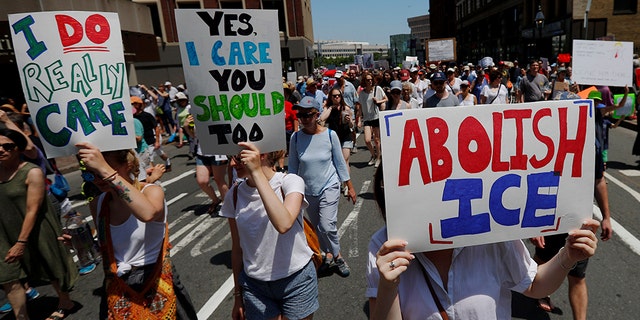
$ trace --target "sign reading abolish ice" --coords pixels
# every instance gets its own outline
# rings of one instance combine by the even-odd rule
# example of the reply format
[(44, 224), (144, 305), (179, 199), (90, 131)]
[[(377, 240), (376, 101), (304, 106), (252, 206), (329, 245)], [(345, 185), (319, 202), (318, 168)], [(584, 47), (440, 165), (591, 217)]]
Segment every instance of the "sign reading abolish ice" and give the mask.
[(380, 112), (388, 235), (390, 239), (405, 239), (410, 250), (416, 252), (497, 242), (565, 232), (580, 227), (582, 221), (591, 215), (594, 173), (594, 108), (591, 100), (560, 101), (474, 107), (439, 108)]
[(77, 153), (75, 142), (90, 141), (104, 151), (135, 147), (134, 129), (126, 75), (118, 14), (102, 12), (72, 12), (66, 11), (11, 14), (9, 19), (16, 58), (22, 82), (25, 98), (48, 157), (58, 157)]
[(238, 142), (250, 141), (256, 144), (262, 152), (267, 152), (285, 149), (284, 106), (284, 97), (282, 89), (281, 66), (277, 10), (209, 10), (177, 9), (175, 13), (185, 78), (188, 84), (197, 133), (204, 153), (215, 154), (234, 154), (239, 151)]

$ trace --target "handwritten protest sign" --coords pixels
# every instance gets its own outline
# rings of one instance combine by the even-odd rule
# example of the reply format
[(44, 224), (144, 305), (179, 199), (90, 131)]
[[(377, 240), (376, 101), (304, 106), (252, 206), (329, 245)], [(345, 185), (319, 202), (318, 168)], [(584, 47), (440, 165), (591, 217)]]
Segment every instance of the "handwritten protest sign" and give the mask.
[(427, 47), (427, 55), (428, 61), (449, 61), (456, 60), (456, 45), (455, 38), (447, 38), (443, 39), (434, 39), (428, 40)]
[(383, 111), (380, 115), (388, 239), (405, 239), (408, 243), (408, 248), (414, 252), (482, 244), (565, 232), (578, 227), (592, 212), (595, 143), (594, 122), (594, 109), (592, 100), (569, 100), (506, 105)]
[(10, 14), (9, 19), (16, 58), (26, 101), (48, 157), (58, 157), (77, 153), (75, 143), (87, 140), (105, 151), (135, 147), (135, 134), (130, 102), (119, 20), (116, 13), (98, 12), (79, 12), (65, 11)]
[[(634, 93), (629, 93), (626, 100), (624, 105), (618, 109), (614, 110), (613, 118), (618, 119), (624, 116), (628, 117), (633, 115), (635, 111), (635, 105), (636, 97)], [(617, 94), (613, 96), (615, 106), (621, 101), (625, 94)]]
[(284, 104), (277, 12), (273, 10), (217, 10), (179, 9), (175, 11), (185, 78), (188, 85), (197, 134), (201, 142), (203, 152), (213, 154), (236, 154), (240, 149), (236, 143), (243, 141), (250, 141), (256, 144), (262, 152), (267, 152), (285, 149)]
[(625, 86), (626, 85), (632, 86), (633, 76), (633, 42), (605, 41), (583, 40), (573, 40), (573, 69), (572, 80), (580, 84), (589, 85)]

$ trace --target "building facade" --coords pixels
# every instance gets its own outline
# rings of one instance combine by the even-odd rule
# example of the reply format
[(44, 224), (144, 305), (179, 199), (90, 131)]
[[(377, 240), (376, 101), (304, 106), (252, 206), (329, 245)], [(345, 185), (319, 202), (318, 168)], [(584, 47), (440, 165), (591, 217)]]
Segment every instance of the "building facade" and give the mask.
[(426, 49), (426, 41), (431, 38), (430, 35), (430, 15), (420, 15), (422, 16), (411, 17), (406, 20), (411, 31), (410, 34), (411, 38), (416, 40), (415, 49)]
[(389, 52), (391, 64), (393, 67), (401, 65), (404, 60), (406, 56), (412, 55), (409, 44), (411, 39), (411, 34), (399, 34), (395, 35), (390, 35), (390, 45)]
[(365, 53), (369, 53), (373, 54), (375, 53), (386, 56), (389, 49), (388, 45), (384, 44), (369, 44), (368, 42), (334, 41), (328, 40), (330, 41), (319, 41), (315, 43), (313, 48), (316, 56), (324, 59), (329, 58), (339, 58), (350, 57), (356, 55), (361, 55)]
[(270, 9), (278, 11), (278, 28), (280, 32), (280, 41), (283, 72), (294, 71), (300, 74), (310, 74), (313, 69), (313, 31), (310, 0), (174, 0), (170, 1), (162, 0), (132, 0), (133, 2), (144, 5), (149, 8), (153, 25), (153, 33), (159, 38), (160, 48), (160, 61), (135, 64), (142, 79), (151, 83), (168, 80), (177, 83), (183, 83), (184, 79), (181, 64), (174, 10), (179, 9)]

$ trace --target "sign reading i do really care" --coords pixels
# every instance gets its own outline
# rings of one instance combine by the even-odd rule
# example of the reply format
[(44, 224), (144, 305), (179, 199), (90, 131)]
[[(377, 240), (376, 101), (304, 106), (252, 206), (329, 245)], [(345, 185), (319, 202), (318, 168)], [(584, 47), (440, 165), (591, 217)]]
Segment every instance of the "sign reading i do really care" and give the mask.
[(215, 10), (177, 9), (175, 13), (185, 78), (189, 89), (191, 106), (197, 133), (203, 152), (211, 154), (235, 154), (239, 151), (238, 142), (247, 141), (255, 143), (262, 152), (267, 152), (285, 149), (284, 102), (277, 10)]
[(388, 238), (407, 240), (409, 250), (416, 252), (483, 244), (561, 233), (580, 227), (582, 222), (591, 215), (593, 201), (595, 140), (594, 125), (594, 106), (592, 100), (557, 101), (515, 104), (385, 111), (380, 116)]
[(11, 14), (9, 20), (16, 58), (26, 101), (48, 157), (58, 157), (77, 153), (76, 142), (89, 141), (104, 151), (135, 147), (134, 127), (127, 82), (119, 20), (116, 13), (98, 12), (43, 12)]

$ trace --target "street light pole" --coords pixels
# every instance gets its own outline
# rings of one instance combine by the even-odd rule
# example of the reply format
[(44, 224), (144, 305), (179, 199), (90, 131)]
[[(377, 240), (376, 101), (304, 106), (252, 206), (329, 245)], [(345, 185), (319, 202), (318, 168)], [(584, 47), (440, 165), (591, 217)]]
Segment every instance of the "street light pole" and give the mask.
[[(542, 36), (542, 32), (544, 25), (545, 18), (543, 13), (542, 10), (542, 6), (538, 4), (538, 10), (536, 14), (535, 19), (536, 28), (538, 31), (539, 36), (536, 45), (536, 50), (538, 55), (540, 55), (540, 43)], [(540, 57), (536, 57), (537, 60)]]

